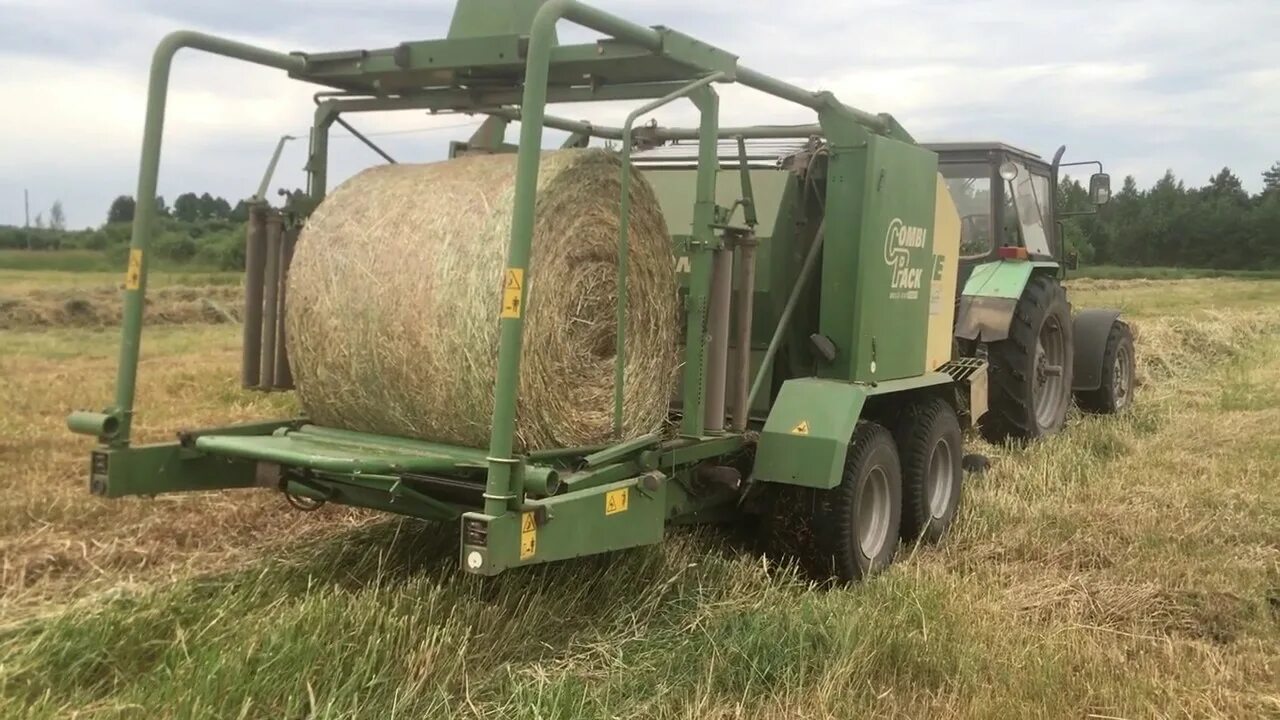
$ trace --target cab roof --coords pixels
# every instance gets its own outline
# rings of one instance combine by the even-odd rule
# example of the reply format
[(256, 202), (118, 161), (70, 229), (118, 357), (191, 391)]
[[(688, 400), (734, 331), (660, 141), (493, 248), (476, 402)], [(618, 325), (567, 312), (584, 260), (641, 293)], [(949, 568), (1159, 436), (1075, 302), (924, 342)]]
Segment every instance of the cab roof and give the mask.
[(977, 141), (975, 142), (959, 142), (921, 143), (921, 146), (940, 154), (945, 153), (983, 152), (1000, 151), (1007, 152), (1039, 160), (1044, 160), (1038, 153), (997, 141)]

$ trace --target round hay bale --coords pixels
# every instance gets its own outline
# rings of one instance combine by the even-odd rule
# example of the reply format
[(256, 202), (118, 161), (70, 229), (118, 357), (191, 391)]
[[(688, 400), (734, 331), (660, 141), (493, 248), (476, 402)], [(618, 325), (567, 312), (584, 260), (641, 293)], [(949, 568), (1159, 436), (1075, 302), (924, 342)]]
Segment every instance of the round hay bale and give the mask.
[[(500, 307), (514, 196), (515, 155), (471, 156), (428, 165), (385, 165), (366, 170), (341, 185), (317, 208), (301, 234), (290, 270), (286, 326), (287, 348), (301, 402), (311, 420), (322, 425), (478, 447), (488, 446), (497, 363)], [(602, 150), (566, 150), (543, 154), (539, 178), (531, 265), (526, 280), (525, 328), (517, 407), (516, 439), (519, 449), (566, 447), (607, 442), (612, 436), (620, 179), (620, 163), (614, 153)], [(677, 289), (671, 243), (656, 197), (640, 175), (633, 172), (629, 262), (624, 433), (628, 437), (652, 431), (664, 422), (677, 373)]]

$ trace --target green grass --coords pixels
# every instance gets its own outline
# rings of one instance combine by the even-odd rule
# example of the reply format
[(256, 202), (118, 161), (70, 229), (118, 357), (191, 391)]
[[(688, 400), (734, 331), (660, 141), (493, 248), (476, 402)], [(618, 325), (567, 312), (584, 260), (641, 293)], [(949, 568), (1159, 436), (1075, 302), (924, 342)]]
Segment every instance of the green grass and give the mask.
[[(85, 250), (33, 250), (0, 250), (0, 270), (19, 271), (52, 271), (68, 273), (101, 273), (116, 272), (123, 274), (124, 262), (105, 251)], [(178, 263), (155, 258), (151, 269), (171, 272), (221, 274), (219, 267), (203, 266), (196, 263)]]
[[(37, 290), (80, 290), (123, 287), (124, 273), (123, 268), (107, 271), (78, 271), (44, 270), (31, 271), (0, 269), (0, 296), (14, 296)], [(157, 270), (148, 273), (148, 289), (158, 289), (168, 287), (234, 286), (240, 284), (243, 274), (236, 272), (215, 271)]]
[[(61, 418), (69, 407), (100, 405), (109, 395), (116, 333), (79, 330), (10, 333), (0, 351), (0, 399), (12, 421), (0, 426), (0, 519), (0, 717), (385, 718), (1266, 717), (1280, 715), (1280, 619), (1272, 606), (1280, 590), (1280, 444), (1273, 429), (1280, 426), (1280, 283), (1224, 279), (1123, 283), (1086, 281), (1070, 292), (1079, 307), (1123, 299), (1136, 317), (1144, 383), (1133, 411), (1117, 417), (1072, 417), (1065, 433), (1023, 449), (971, 444), (994, 459), (988, 475), (969, 478), (954, 534), (938, 547), (905, 548), (890, 571), (856, 588), (818, 588), (754, 552), (741, 531), (676, 529), (658, 546), (476, 578), (458, 570), (455, 529), (330, 507), (311, 514), (291, 513), (277, 495), (254, 491), (99, 502), (82, 491), (86, 442), (65, 433)], [(290, 413), (289, 397), (248, 394), (236, 386), (237, 329), (232, 326), (150, 328), (144, 339), (138, 422), (143, 439), (168, 438), (175, 427)]]

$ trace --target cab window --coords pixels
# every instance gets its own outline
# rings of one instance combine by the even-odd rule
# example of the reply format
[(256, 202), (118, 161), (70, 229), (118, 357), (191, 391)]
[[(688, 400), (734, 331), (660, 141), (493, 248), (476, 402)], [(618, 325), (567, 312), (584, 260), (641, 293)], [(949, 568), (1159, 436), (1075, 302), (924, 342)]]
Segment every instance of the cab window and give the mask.
[(1004, 163), (1002, 169), (1010, 167), (1017, 171), (1013, 176), (1006, 175), (1001, 227), (1006, 244), (1023, 246), (1034, 255), (1052, 255), (1048, 240), (1047, 222), (1049, 218), (1049, 185), (1047, 176), (1030, 173), (1025, 164), (1017, 160)]
[(960, 217), (960, 254), (963, 259), (989, 256), (994, 247), (991, 217), (991, 167), (985, 163), (947, 163), (940, 165), (940, 171)]

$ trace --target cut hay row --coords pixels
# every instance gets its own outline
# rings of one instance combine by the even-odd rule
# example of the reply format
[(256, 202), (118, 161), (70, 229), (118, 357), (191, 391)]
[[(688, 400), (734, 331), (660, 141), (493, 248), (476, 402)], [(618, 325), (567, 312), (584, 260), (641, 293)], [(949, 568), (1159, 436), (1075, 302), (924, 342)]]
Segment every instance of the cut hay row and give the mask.
[(1143, 382), (1161, 381), (1204, 370), (1206, 366), (1224, 362), (1247, 352), (1258, 344), (1259, 338), (1280, 334), (1280, 309), (1250, 311), (1228, 310), (1206, 310), (1193, 316), (1168, 316), (1128, 321), (1134, 329), (1139, 378)]
[[(119, 326), (122, 318), (122, 292), (114, 288), (35, 290), (12, 296), (0, 296), (0, 330), (14, 330), (73, 327), (86, 328)], [(192, 288), (182, 287), (162, 288), (148, 292), (145, 309), (145, 323), (159, 325), (240, 322), (243, 308), (243, 292), (239, 287), (209, 286)]]

